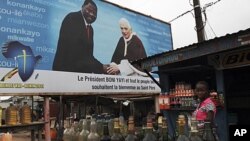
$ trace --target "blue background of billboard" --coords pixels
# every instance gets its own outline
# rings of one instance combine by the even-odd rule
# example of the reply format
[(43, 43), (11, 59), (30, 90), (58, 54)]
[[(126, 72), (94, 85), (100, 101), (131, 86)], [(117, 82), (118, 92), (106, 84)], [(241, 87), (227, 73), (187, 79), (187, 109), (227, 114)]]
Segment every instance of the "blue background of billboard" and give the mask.
[[(57, 44), (61, 23), (64, 18), (69, 12), (78, 11), (80, 10), (83, 2), (83, 0), (27, 0), (23, 1), (19, 0), (1, 0), (0, 5), (0, 41), (1, 47), (6, 42), (12, 40), (18, 40), (22, 43), (31, 47), (35, 55), (41, 55), (43, 58), (35, 69), (47, 70), (51, 70), (55, 53), (56, 52)], [(134, 12), (127, 10), (99, 0), (95, 0), (98, 10), (97, 20), (92, 25), (94, 29), (94, 55), (98, 60), (104, 64), (109, 64), (118, 41), (121, 36), (121, 33), (118, 22), (120, 18), (124, 17), (129, 20), (133, 29), (142, 41), (148, 56), (167, 51), (172, 49), (172, 38), (170, 25), (168, 24)], [(0, 67), (11, 68), (15, 67), (16, 63), (12, 60), (8, 60), (0, 53)], [(21, 30), (22, 31), (17, 33), (17, 30)]]

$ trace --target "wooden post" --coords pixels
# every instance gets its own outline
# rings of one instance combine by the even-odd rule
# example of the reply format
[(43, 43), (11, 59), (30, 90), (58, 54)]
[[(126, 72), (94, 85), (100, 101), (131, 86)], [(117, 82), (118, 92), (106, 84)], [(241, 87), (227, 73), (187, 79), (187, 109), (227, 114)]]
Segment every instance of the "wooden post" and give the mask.
[(60, 96), (59, 109), (58, 124), (59, 122), (59, 129), (57, 133), (57, 141), (63, 141), (63, 137), (64, 123), (64, 107), (63, 96)]
[(204, 29), (204, 25), (203, 23), (201, 11), (200, 2), (199, 0), (193, 0), (194, 10), (195, 16), (196, 26), (197, 34), (198, 42), (206, 41), (205, 40)]
[[(31, 116), (31, 121), (34, 122), (33, 112), (34, 110), (34, 99), (32, 95), (31, 97), (32, 101), (31, 108), (32, 109)], [(31, 132), (31, 141), (35, 141), (35, 135), (36, 137), (34, 129), (32, 129)]]
[(44, 97), (44, 114), (45, 128), (45, 141), (51, 141), (50, 134), (50, 115), (49, 110), (50, 112), (49, 107), (49, 97), (45, 96), (47, 97)]
[(155, 96), (154, 96), (155, 110), (156, 113), (160, 113), (159, 102), (159, 95)]

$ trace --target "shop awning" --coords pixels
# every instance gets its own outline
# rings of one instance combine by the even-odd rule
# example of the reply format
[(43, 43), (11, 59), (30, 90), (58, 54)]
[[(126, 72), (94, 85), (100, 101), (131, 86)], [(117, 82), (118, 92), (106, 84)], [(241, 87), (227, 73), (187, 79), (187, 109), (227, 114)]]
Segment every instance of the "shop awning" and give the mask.
[(248, 29), (231, 34), (228, 34), (222, 37), (216, 38), (199, 43), (194, 44), (178, 49), (151, 56), (132, 62), (132, 64), (138, 64), (142, 68), (144, 69), (157, 66), (160, 66), (173, 63), (179, 62), (181, 61), (199, 57), (206, 55), (208, 55), (225, 51), (233, 50), (234, 49), (245, 46), (250, 45), (250, 28)]

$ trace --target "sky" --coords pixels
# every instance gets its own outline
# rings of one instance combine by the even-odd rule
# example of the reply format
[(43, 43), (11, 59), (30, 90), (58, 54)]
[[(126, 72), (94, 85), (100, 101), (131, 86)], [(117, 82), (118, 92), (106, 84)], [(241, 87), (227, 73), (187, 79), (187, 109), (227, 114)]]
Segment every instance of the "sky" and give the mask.
[[(233, 33), (250, 28), (250, 10), (249, 6), (250, 4), (250, 0), (219, 0), (219, 3), (218, 0), (200, 0), (201, 7), (203, 7), (207, 4), (213, 2), (217, 2), (217, 3), (211, 6), (206, 8), (207, 21), (205, 25), (206, 39), (211, 39)], [(155, 18), (168, 22), (182, 14), (187, 11), (192, 9), (193, 0), (105, 0), (108, 1), (144, 14), (149, 15)], [(197, 43), (197, 35), (195, 29), (195, 20), (193, 15), (194, 11), (190, 12), (171, 22), (171, 26), (173, 41), (173, 45), (174, 49), (184, 47), (193, 43)], [(203, 20), (205, 19), (203, 16)]]

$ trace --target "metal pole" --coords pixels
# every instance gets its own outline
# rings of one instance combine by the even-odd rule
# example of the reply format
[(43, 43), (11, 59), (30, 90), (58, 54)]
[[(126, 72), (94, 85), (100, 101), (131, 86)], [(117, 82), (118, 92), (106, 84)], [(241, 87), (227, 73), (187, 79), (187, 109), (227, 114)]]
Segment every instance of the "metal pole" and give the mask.
[(195, 15), (196, 26), (198, 41), (199, 42), (205, 41), (204, 30), (204, 26), (202, 18), (200, 3), (200, 1), (198, 0), (193, 0), (194, 11)]
[(225, 104), (223, 109), (218, 109), (216, 115), (215, 122), (218, 123), (219, 123), (218, 129), (217, 127), (217, 132), (220, 136), (220, 140), (228, 140), (229, 134), (228, 117), (227, 112), (227, 108), (226, 103), (227, 105), (225, 98), (226, 97), (225, 92), (225, 88), (224, 75), (223, 70), (216, 70), (216, 80), (217, 92), (222, 92), (223, 96), (224, 96)]
[(34, 110), (34, 98), (35, 97), (31, 96), (32, 102), (32, 108), (31, 117), (31, 121), (34, 122), (34, 118), (33, 114)]
[(45, 96), (47, 97), (44, 97), (44, 114), (45, 128), (45, 141), (51, 141), (50, 134), (50, 120), (49, 105), (49, 97)]

